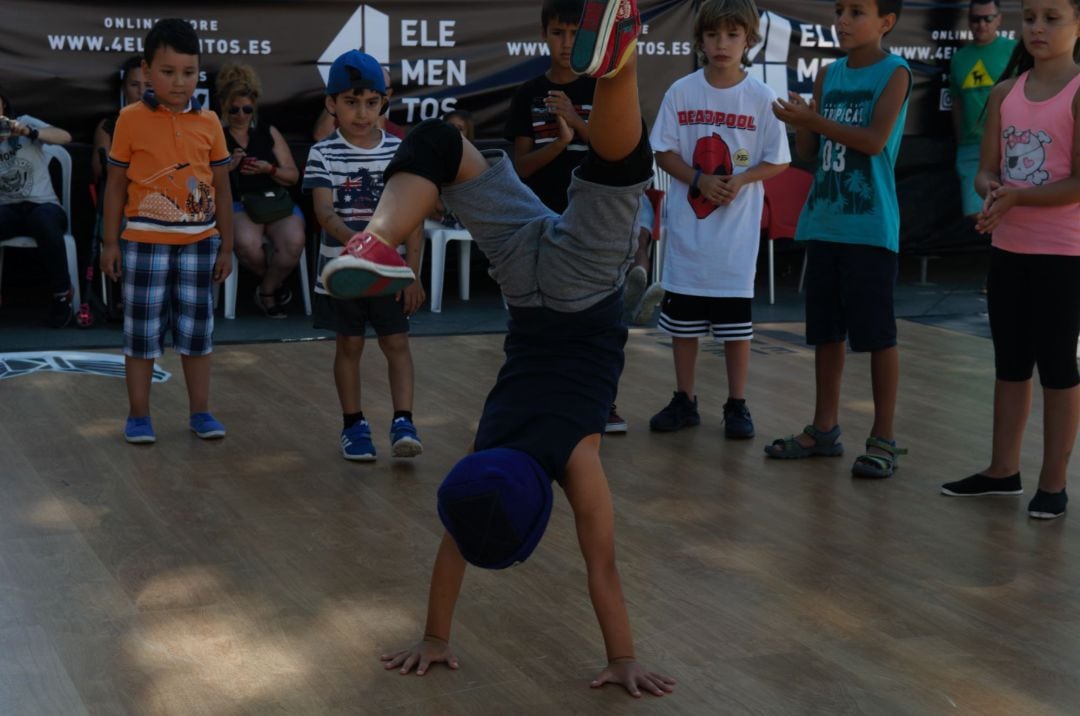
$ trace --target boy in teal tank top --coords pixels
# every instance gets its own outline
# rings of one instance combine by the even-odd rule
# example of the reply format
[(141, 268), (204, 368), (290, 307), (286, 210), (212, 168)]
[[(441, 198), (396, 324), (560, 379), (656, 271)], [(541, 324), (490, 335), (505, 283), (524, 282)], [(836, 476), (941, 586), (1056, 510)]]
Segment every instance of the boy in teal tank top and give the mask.
[(841, 455), (839, 416), (840, 388), (848, 338), (854, 352), (870, 352), (875, 414), (865, 453), (856, 459), (851, 471), (858, 477), (891, 477), (902, 449), (896, 447), (893, 428), (899, 368), (893, 300), (899, 240), (899, 215), (894, 170), (905, 121), (911, 86), (911, 73), (906, 61), (883, 50), (882, 38), (896, 26), (903, 0), (837, 0), (835, 23), (840, 44), (848, 55), (819, 72), (810, 104), (794, 93), (774, 107), (777, 116), (796, 129), (796, 150), (804, 160), (816, 162), (813, 186), (799, 220), (796, 239), (807, 243), (806, 300), (807, 343), (815, 346), (816, 396), (814, 420), (802, 433), (777, 440), (764, 449), (769, 456), (782, 459)]

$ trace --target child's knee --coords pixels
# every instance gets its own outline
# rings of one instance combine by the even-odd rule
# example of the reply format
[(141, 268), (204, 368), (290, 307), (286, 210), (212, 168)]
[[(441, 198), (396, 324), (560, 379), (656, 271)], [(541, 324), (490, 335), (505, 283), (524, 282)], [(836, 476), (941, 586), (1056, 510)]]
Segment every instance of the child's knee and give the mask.
[(359, 361), (362, 355), (364, 346), (364, 337), (348, 336), (339, 335), (337, 338), (336, 349), (336, 357), (351, 361)]
[(407, 332), (378, 336), (379, 345), (386, 356), (391, 356), (410, 355), (410, 350), (409, 341)]

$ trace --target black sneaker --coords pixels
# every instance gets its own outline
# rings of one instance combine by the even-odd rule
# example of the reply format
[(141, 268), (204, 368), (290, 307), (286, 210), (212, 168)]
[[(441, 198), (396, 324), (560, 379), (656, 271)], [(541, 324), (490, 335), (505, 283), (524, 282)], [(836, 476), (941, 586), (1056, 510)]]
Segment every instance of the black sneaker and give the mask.
[(1019, 472), (1014, 475), (1002, 478), (993, 478), (980, 474), (975, 474), (961, 480), (943, 484), (941, 488), (941, 493), (948, 496), (962, 496), (1019, 495), (1023, 494)]
[(73, 319), (72, 292), (69, 288), (67, 293), (60, 296), (54, 295), (50, 311), (49, 323), (52, 328), (62, 328), (68, 325)]
[(691, 401), (685, 392), (680, 391), (674, 393), (672, 399), (667, 406), (650, 419), (650, 431), (667, 432), (676, 431), (685, 427), (700, 425), (700, 417), (697, 407), (697, 398)]
[(1068, 499), (1065, 489), (1057, 493), (1051, 493), (1038, 489), (1035, 495), (1028, 504), (1028, 513), (1031, 518), (1050, 520), (1062, 516), (1065, 512)]
[(748, 439), (754, 437), (755, 432), (751, 416), (744, 399), (729, 398), (723, 407), (725, 430), (725, 437), (731, 439)]

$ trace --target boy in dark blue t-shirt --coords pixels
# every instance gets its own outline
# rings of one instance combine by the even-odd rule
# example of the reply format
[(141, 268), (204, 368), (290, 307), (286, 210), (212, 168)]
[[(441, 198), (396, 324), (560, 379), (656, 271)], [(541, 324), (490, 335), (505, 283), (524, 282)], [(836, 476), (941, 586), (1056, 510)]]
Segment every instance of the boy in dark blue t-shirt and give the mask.
[(471, 454), (458, 462), (439, 487), (438, 511), (446, 530), (434, 565), (425, 635), (415, 646), (382, 657), (386, 667), (422, 674), (436, 661), (459, 665), (449, 646), (451, 621), (467, 563), (498, 570), (528, 559), (544, 532), (553, 501), (551, 480), (559, 481), (571, 505), (588, 574), (589, 591), (606, 646), (608, 665), (591, 684), (618, 683), (636, 697), (643, 689), (659, 696), (673, 689), (674, 680), (645, 669), (637, 660), (614, 554), (614, 523), (611, 497), (599, 455), (600, 439), (622, 367), (626, 330), (621, 323), (623, 277), (634, 252), (639, 199), (651, 176), (651, 151), (640, 115), (636, 76), (636, 37), (641, 25), (633, 0), (588, 0), (572, 57), (576, 72), (599, 76), (593, 103), (591, 149), (572, 179), (566, 213), (556, 216), (520, 181), (502, 152), (488, 160), (450, 125), (439, 122), (421, 123), (406, 139), (386, 171), (387, 185), (367, 231), (352, 239), (345, 255), (328, 264), (323, 277), (329, 292), (350, 296), (394, 290), (411, 278), (393, 248), (434, 208), (441, 186), (443, 202), (458, 216), (490, 260), (512, 316), (505, 344), (506, 360), (485, 405)]

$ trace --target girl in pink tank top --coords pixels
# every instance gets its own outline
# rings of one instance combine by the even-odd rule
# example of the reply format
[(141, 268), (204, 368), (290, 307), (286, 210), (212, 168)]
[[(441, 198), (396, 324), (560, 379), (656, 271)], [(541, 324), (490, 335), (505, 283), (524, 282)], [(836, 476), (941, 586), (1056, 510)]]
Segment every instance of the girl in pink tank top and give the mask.
[(976, 228), (993, 236), (987, 285), (990, 323), (994, 346), (996, 375), (992, 461), (987, 469), (941, 488), (946, 495), (1018, 495), (1023, 493), (1019, 470), (1022, 438), (1031, 403), (1032, 379), (1036, 365), (1044, 394), (1044, 453), (1038, 488), (1027, 509), (1031, 517), (1049, 519), (1065, 514), (1067, 465), (1080, 421), (1080, 372), (1077, 368), (1077, 343), (1080, 332), (1080, 65), (1080, 0), (1022, 0), (1022, 39), (1001, 79), (989, 97), (976, 189), (985, 200)]

